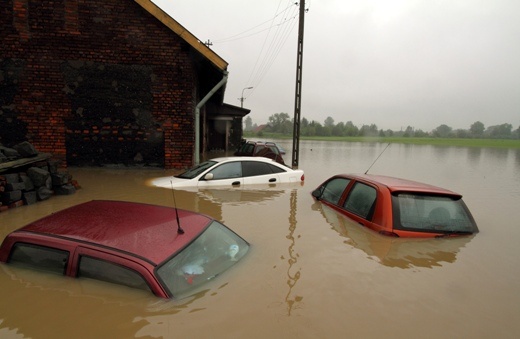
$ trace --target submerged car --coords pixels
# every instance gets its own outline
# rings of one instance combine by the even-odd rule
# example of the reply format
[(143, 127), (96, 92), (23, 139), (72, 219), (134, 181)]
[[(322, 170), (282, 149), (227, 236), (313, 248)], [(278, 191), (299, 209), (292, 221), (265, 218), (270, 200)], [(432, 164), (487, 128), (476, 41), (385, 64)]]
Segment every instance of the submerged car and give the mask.
[(237, 263), (248, 252), (249, 244), (226, 226), (210, 217), (190, 211), (160, 206), (120, 201), (91, 201), (54, 213), (10, 233), (4, 240), (0, 248), (0, 261), (9, 264), (79, 278), (90, 278), (147, 290), (162, 298), (181, 298), (192, 294), (202, 285)]
[(449, 190), (422, 183), (409, 180), (379, 175), (357, 174), (345, 175), (332, 176), (312, 192), (312, 196), (316, 199), (338, 211), (362, 225), (384, 235), (398, 237), (438, 237), (473, 234), (478, 232), (477, 226), (469, 210), (462, 199), (462, 195)]
[(172, 188), (184, 188), (188, 187), (209, 188), (220, 186), (223, 187), (239, 187), (244, 185), (261, 184), (294, 183), (300, 183), (304, 181), (304, 171), (299, 169), (295, 170), (280, 164), (271, 159), (260, 157), (223, 157), (221, 158), (216, 158), (203, 162), (196, 166), (174, 177), (163, 177), (152, 180), (152, 185), (161, 187)]
[(280, 149), (274, 142), (248, 141), (243, 143), (240, 147), (234, 154), (236, 156), (243, 156), (264, 157), (272, 159), (279, 163), (283, 165), (285, 164), (282, 155), (285, 154), (285, 150)]

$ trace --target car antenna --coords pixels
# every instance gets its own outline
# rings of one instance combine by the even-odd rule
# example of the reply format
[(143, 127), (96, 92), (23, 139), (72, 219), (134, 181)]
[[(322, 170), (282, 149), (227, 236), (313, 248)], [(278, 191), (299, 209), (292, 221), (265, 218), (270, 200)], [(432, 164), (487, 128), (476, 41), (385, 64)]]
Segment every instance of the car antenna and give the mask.
[(366, 171), (364, 174), (367, 174), (370, 169), (376, 162), (379, 158), (386, 150), (390, 145), (390, 143), (387, 144), (387, 145), (379, 155), (370, 166)]
[(177, 233), (179, 234), (183, 234), (185, 233), (183, 229), (181, 228), (180, 221), (176, 204), (175, 195), (173, 187), (173, 184), (171, 180), (170, 181), (172, 190), (172, 194), (173, 198), (174, 206), (176, 217), (177, 224), (178, 226)]

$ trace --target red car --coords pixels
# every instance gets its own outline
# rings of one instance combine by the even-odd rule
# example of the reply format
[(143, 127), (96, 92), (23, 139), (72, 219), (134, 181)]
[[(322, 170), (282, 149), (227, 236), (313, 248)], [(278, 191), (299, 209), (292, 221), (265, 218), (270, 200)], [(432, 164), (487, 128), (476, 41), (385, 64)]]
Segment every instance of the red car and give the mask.
[(337, 175), (330, 178), (312, 192), (312, 196), (316, 199), (354, 220), (360, 224), (384, 235), (399, 237), (440, 237), (471, 234), (479, 232), (477, 226), (470, 212), (462, 199), (462, 195), (445, 189), (426, 184), (403, 179), (384, 176), (363, 174), (359, 175)]
[(33, 269), (82, 278), (91, 278), (147, 290), (162, 298), (182, 298), (194, 292), (198, 287), (232, 266), (246, 254), (249, 248), (248, 243), (224, 225), (210, 217), (193, 212), (166, 207), (138, 203), (117, 201), (91, 201), (60, 211), (29, 224), (9, 234), (4, 240), (0, 248), (0, 261)]

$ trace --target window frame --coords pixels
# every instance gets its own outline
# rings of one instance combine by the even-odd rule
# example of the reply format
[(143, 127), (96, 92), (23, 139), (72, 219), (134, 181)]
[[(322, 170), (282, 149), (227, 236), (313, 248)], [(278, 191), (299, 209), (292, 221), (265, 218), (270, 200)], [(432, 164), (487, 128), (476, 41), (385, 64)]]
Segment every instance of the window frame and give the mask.
[[(357, 180), (355, 180), (350, 187), (347, 195), (344, 200), (342, 204), (342, 208), (347, 212), (357, 216), (363, 219), (368, 221), (372, 221), (374, 214), (375, 209), (378, 199), (378, 188), (368, 183)], [(358, 187), (365, 187), (371, 189), (374, 194), (373, 200), (367, 210), (365, 205), (363, 210), (356, 208), (351, 208), (352, 205), (348, 206), (351, 201), (348, 199), (353, 199), (354, 195), (359, 192), (355, 189)]]
[[(125, 286), (138, 289), (145, 290), (153, 293), (152, 289), (150, 285), (145, 276), (144, 276), (137, 270), (133, 268), (128, 266), (108, 259), (95, 256), (87, 254), (79, 254), (77, 258), (77, 263), (76, 278), (84, 278), (96, 280)], [(111, 265), (115, 268), (119, 270), (119, 272), (126, 271), (125, 274), (129, 273), (135, 277), (140, 279), (140, 286), (125, 283), (124, 280), (115, 278), (111, 279), (111, 278), (117, 276), (113, 274), (115, 270), (107, 270), (108, 274), (104, 274), (108, 279), (101, 278), (100, 275), (96, 276), (93, 273), (90, 277), (88, 274), (82, 276), (82, 260), (84, 259), (101, 262), (106, 265)]]
[[(337, 206), (342, 206), (345, 194), (345, 192), (347, 192), (349, 187), (353, 180), (354, 179), (342, 177), (334, 177), (329, 180), (322, 185), (321, 187), (320, 200), (323, 200), (330, 204)], [(346, 181), (346, 185), (342, 188), (341, 193), (338, 197), (337, 201), (335, 202), (325, 198), (324, 196), (327, 186), (333, 182), (334, 181)]]
[[(72, 261), (74, 266), (72, 267), (71, 276), (79, 279), (79, 260), (81, 256), (86, 256), (101, 260), (108, 261), (114, 264), (126, 267), (138, 273), (145, 281), (149, 289), (154, 295), (165, 298), (170, 297), (153, 274), (154, 263), (150, 262), (143, 258), (132, 256), (131, 254), (119, 253), (117, 254), (106, 251), (101, 248), (93, 248), (82, 246), (78, 246), (75, 251)], [(103, 280), (96, 279), (96, 280), (103, 281)]]
[[(30, 268), (39, 271), (46, 272), (54, 274), (66, 275), (68, 271), (69, 264), (72, 256), (70, 250), (56, 247), (50, 245), (31, 242), (25, 241), (18, 241), (12, 244), (10, 249), (8, 258), (6, 262), (13, 265), (13, 266)], [(30, 248), (36, 248), (39, 250), (47, 250), (50, 254), (51, 252), (65, 254), (65, 257), (60, 260), (65, 260), (63, 263), (63, 267), (59, 270), (46, 268), (41, 265), (38, 265), (26, 262), (13, 262), (13, 255), (15, 251), (19, 246)]]
[[(231, 180), (244, 177), (243, 176), (242, 163), (241, 161), (233, 161), (229, 162), (226, 162), (222, 163), (208, 171), (201, 177), (202, 182), (203, 181), (208, 181), (203, 178), (209, 173), (213, 174), (213, 178), (209, 181), (226, 180)], [(220, 178), (215, 176), (214, 172), (219, 169), (221, 170), (225, 167), (229, 167), (236, 164), (238, 164), (239, 170), (240, 168), (240, 173), (236, 176), (232, 176), (222, 177)]]

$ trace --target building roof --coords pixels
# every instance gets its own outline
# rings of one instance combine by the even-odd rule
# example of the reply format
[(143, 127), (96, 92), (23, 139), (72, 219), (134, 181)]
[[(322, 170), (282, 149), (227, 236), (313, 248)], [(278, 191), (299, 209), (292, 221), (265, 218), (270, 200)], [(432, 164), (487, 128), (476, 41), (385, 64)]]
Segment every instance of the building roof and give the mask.
[(228, 63), (209, 48), (185, 28), (150, 0), (133, 0), (137, 3), (171, 30), (184, 40), (197, 51), (207, 59), (221, 71), (226, 71)]

